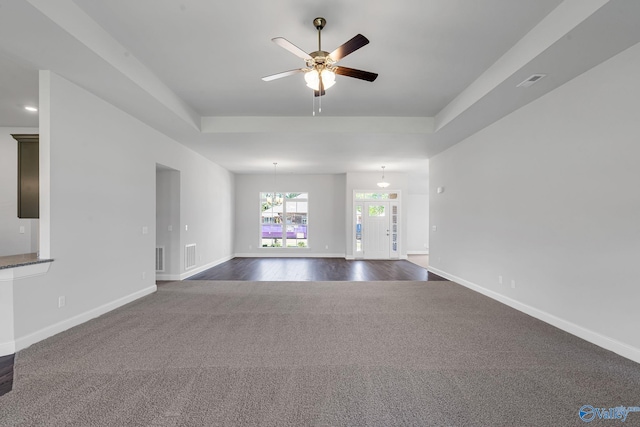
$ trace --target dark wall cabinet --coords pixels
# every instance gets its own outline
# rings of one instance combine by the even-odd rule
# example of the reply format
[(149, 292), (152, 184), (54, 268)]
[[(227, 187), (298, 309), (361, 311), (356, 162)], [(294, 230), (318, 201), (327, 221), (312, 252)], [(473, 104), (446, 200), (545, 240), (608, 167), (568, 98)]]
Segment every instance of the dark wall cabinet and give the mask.
[(18, 148), (17, 152), (18, 162), (18, 172), (17, 191), (18, 203), (17, 214), (19, 218), (39, 218), (39, 134), (12, 134), (12, 137), (18, 141)]

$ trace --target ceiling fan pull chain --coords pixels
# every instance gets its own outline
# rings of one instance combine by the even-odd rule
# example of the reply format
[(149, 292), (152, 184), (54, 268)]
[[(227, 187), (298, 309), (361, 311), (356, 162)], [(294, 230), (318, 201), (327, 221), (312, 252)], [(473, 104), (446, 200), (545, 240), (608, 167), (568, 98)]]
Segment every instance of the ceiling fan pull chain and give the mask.
[(322, 96), (320, 96), (319, 99), (319, 112), (321, 115), (322, 109)]
[(315, 95), (313, 91), (311, 92), (312, 94), (312, 116), (315, 116)]

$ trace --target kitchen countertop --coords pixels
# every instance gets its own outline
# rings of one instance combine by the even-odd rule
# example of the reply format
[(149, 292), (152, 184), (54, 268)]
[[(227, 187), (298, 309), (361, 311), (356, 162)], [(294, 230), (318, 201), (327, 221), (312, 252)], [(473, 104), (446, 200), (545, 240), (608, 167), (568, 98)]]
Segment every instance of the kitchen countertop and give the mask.
[(31, 253), (29, 254), (23, 254), (7, 256), (0, 257), (0, 269), (12, 268), (35, 264), (51, 262), (54, 260), (52, 259), (39, 259), (36, 253)]

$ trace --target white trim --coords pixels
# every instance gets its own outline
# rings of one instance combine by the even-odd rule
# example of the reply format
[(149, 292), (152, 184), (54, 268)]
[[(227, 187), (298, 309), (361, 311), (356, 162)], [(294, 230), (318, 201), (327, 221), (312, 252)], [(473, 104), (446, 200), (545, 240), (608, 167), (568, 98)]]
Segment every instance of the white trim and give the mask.
[(433, 267), (428, 267), (427, 270), (500, 302), (515, 309), (538, 319), (598, 346), (618, 354), (635, 362), (640, 363), (640, 349), (621, 342), (566, 320), (493, 291)]
[(184, 280), (199, 273), (223, 263), (232, 259), (234, 256), (228, 256), (219, 259), (207, 264), (197, 267), (192, 268), (192, 269), (177, 276), (175, 275), (166, 275), (173, 277), (169, 279), (160, 279), (160, 275), (157, 275), (157, 280)]
[(425, 250), (421, 251), (407, 251), (407, 255), (429, 255), (429, 251), (428, 250)]
[[(402, 189), (378, 188), (369, 190), (357, 189), (352, 189), (352, 195), (351, 218), (350, 223), (349, 240), (352, 247), (352, 256), (346, 257), (346, 259), (383, 260), (388, 260), (407, 259), (407, 254), (403, 254), (404, 244), (401, 231), (403, 226), (402, 213), (403, 208)], [(365, 209), (366, 202), (388, 202), (390, 207), (395, 204), (398, 210), (397, 214), (398, 238), (396, 251), (392, 251), (392, 240), (389, 241), (389, 258), (371, 258), (366, 255), (366, 242), (364, 237), (365, 229), (364, 225)], [(362, 242), (364, 250), (360, 252), (356, 251), (355, 228), (355, 216), (356, 205), (363, 205), (363, 227)], [(360, 199), (356, 198), (356, 193), (397, 194), (397, 199), (368, 199), (364, 198)], [(388, 219), (391, 221), (391, 214)]]
[(263, 252), (257, 253), (238, 253), (234, 255), (234, 257), (253, 258), (268, 258), (272, 257), (277, 258), (345, 258), (345, 253), (310, 253), (288, 252), (281, 252), (281, 249), (287, 249), (285, 248), (265, 248)]
[(146, 288), (85, 312), (29, 334), (15, 339), (15, 353), (45, 339), (95, 318), (138, 299), (153, 293), (158, 289), (155, 284)]
[(0, 342), (0, 356), (3, 356), (15, 353), (14, 317), (14, 282), (0, 282), (0, 336), (4, 342)]

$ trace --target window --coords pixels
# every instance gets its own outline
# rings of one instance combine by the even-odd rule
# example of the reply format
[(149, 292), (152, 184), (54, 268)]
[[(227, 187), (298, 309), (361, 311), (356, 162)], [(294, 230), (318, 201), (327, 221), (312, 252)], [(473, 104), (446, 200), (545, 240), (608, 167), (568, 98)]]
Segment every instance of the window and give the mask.
[(261, 217), (260, 246), (265, 247), (308, 248), (308, 193), (262, 192), (260, 196), (260, 211)]
[(398, 193), (394, 192), (377, 193), (363, 192), (355, 192), (355, 199), (360, 200), (389, 200), (389, 199), (393, 200), (398, 198)]

